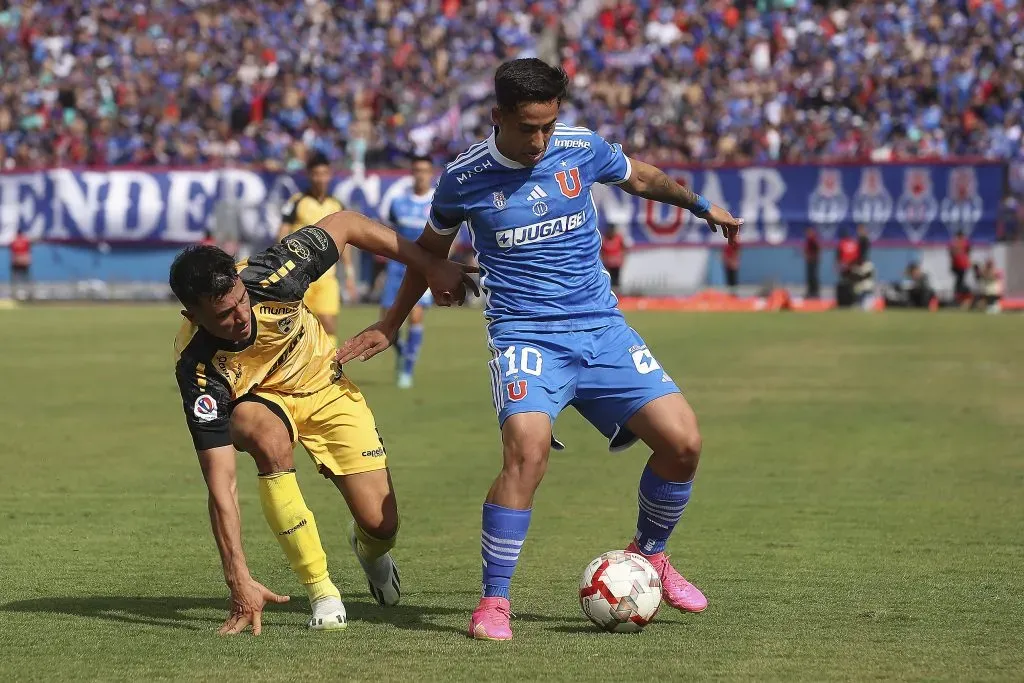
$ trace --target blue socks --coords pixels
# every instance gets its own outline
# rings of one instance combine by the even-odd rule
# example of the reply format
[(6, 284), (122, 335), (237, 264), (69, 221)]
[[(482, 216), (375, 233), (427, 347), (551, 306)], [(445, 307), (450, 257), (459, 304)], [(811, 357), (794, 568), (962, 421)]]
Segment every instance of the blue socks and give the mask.
[(483, 504), (481, 544), (483, 563), (483, 597), (496, 597), (509, 598), (509, 587), (530, 522), (531, 510), (516, 510), (488, 503)]
[(681, 517), (689, 499), (693, 482), (673, 482), (663, 479), (652, 471), (649, 465), (644, 469), (639, 485), (638, 496), (639, 510), (635, 540), (642, 553), (646, 555), (653, 555), (664, 551), (668, 538)]
[(424, 329), (422, 324), (413, 324), (409, 326), (408, 335), (401, 348), (402, 364), (402, 372), (412, 376), (423, 339)]

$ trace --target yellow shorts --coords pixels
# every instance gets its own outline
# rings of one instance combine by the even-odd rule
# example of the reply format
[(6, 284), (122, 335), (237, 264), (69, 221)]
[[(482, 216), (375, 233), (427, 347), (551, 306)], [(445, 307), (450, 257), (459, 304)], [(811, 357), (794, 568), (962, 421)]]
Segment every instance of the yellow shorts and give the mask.
[(316, 315), (322, 317), (336, 316), (340, 309), (340, 288), (334, 267), (320, 278), (312, 282), (307, 290), (303, 300), (307, 307)]
[(252, 392), (262, 404), (268, 402), (279, 409), (273, 411), (286, 420), (293, 442), (300, 441), (323, 475), (348, 475), (384, 469), (387, 465), (385, 449), (377, 431), (374, 418), (357, 386), (343, 376), (339, 382), (313, 394), (302, 396), (289, 395), (259, 390)]

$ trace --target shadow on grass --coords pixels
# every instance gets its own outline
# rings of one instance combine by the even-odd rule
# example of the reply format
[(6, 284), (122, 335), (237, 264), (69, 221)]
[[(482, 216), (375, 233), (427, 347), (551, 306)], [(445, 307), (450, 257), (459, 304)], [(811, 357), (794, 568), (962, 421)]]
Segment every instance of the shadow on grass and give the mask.
[[(139, 624), (194, 631), (214, 631), (227, 615), (228, 603), (227, 598), (158, 596), (147, 597), (129, 596), (61, 596), (10, 602), (0, 606), (0, 613), (47, 614), (61, 614), (135, 625)], [(465, 634), (464, 627), (435, 623), (436, 619), (456, 616), (467, 622), (478, 592), (474, 591), (424, 592), (405, 596), (406, 602), (393, 607), (383, 608), (362, 596), (344, 596), (349, 622), (389, 625), (399, 629)], [(279, 605), (268, 605), (264, 613), (265, 617), (280, 614), (301, 615), (289, 620), (304, 626), (309, 610), (305, 596), (292, 596), (290, 602)], [(525, 621), (565, 622), (551, 616), (532, 614), (517, 614)], [(420, 599), (441, 603), (430, 605), (407, 604), (409, 600)], [(196, 610), (217, 614), (196, 614)]]

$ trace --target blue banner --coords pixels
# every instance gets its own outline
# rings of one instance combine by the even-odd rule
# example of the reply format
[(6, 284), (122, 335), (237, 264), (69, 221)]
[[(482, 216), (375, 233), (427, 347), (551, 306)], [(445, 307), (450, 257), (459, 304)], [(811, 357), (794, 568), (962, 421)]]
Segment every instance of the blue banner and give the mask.
[[(997, 220), (1005, 189), (1006, 167), (1000, 163), (952, 164), (892, 164), (832, 167), (807, 165), (713, 169), (669, 169), (669, 174), (747, 221), (741, 240), (748, 243), (779, 244), (802, 239), (807, 228), (814, 226), (825, 240), (834, 239), (838, 231), (864, 224), (873, 239), (900, 245), (945, 242), (959, 229), (976, 242), (992, 242), (997, 235)], [(19, 230), (33, 238), (57, 242), (177, 244), (199, 240), (207, 229), (219, 233), (226, 229), (255, 244), (271, 240), (279, 224), (280, 208), (304, 183), (300, 175), (264, 173), (241, 169), (203, 169), (159, 170), (137, 169), (81, 170), (57, 169), (36, 172), (0, 174), (0, 244), (8, 244)], [(628, 196), (620, 188), (596, 186), (593, 194), (603, 222), (627, 226), (636, 246), (656, 246), (716, 244), (702, 222), (683, 210)], [(411, 185), (411, 179), (399, 172), (386, 171), (337, 177), (331, 192), (348, 206), (376, 217), (384, 216), (392, 200)]]

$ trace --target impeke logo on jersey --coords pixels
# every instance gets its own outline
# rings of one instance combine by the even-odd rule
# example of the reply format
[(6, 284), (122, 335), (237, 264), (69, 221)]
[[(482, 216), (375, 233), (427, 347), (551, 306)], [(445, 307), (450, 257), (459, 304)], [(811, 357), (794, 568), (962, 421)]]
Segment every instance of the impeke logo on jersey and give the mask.
[(530, 225), (496, 232), (496, 239), (498, 246), (504, 249), (544, 241), (578, 228), (585, 223), (586, 211), (582, 210), (574, 214), (562, 216)]
[(208, 394), (202, 394), (196, 400), (194, 406), (194, 414), (197, 419), (202, 422), (209, 422), (218, 418), (218, 407), (216, 401)]

